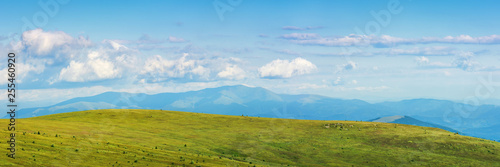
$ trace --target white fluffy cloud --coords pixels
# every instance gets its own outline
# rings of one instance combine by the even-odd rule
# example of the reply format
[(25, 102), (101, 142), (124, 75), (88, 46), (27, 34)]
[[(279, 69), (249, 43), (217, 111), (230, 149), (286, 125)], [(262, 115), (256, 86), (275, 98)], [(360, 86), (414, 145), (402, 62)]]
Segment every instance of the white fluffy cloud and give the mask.
[(289, 78), (293, 76), (307, 74), (317, 70), (317, 69), (316, 65), (305, 59), (301, 58), (297, 58), (291, 61), (278, 59), (271, 62), (265, 65), (258, 69), (260, 76), (260, 77), (267, 78)]
[[(26, 81), (29, 82), (34, 80), (38, 80), (38, 77), (32, 75), (36, 74), (40, 74), (44, 72), (47, 67), (46, 65), (50, 65), (54, 62), (53, 61), (49, 59), (32, 58), (30, 59), (21, 59), (17, 59), (15, 66), (16, 70), (15, 72), (16, 74), (16, 78), (15, 82), (20, 83), (22, 83)], [(0, 84), (4, 84), (7, 83), (8, 75), (8, 67), (0, 70)], [(3, 64), (3, 66), (7, 66), (7, 64)], [(21, 60), (23, 62), (18, 62)]]
[(229, 66), (228, 66), (222, 71), (217, 74), (218, 77), (223, 78), (234, 80), (238, 80), (243, 79), (246, 77), (245, 73), (242, 69), (235, 65), (231, 65)]
[(169, 60), (165, 59), (158, 55), (156, 55), (146, 60), (144, 67), (140, 74), (148, 75), (152, 77), (157, 81), (168, 78), (182, 78), (189, 74), (188, 78), (193, 78), (193, 75), (200, 77), (208, 77), (209, 73), (210, 73), (210, 69), (202, 66), (202, 62), (198, 60), (191, 60), (187, 59), (188, 54), (184, 54), (182, 57), (176, 60)]
[(420, 67), (432, 69), (450, 68), (454, 68), (450, 63), (446, 63), (434, 61), (430, 61), (430, 59), (429, 58), (424, 56), (419, 56), (421, 57), (417, 57), (414, 59), (418, 66)]
[(464, 52), (466, 53), (462, 53), (456, 56), (452, 63), (452, 65), (456, 67), (465, 71), (470, 71), (475, 69), (479, 64), (472, 59), (474, 55), (472, 52)]
[(121, 44), (120, 41), (112, 40), (104, 40), (103, 43), (108, 43), (115, 51), (124, 50), (128, 50), (129, 48), (124, 45)]
[[(33, 64), (28, 62), (29, 63), (20, 63), (16, 64), (16, 81), (14, 82), (20, 83), (24, 82), (27, 76), (31, 73), (39, 74), (43, 72), (45, 68), (45, 64), (43, 63), (37, 63)], [(8, 83), (8, 68), (5, 68), (0, 71), (0, 76), (2, 76), (0, 82), (0, 84), (4, 84)]]
[(59, 76), (59, 80), (63, 81), (74, 82), (81, 82), (99, 80), (116, 78), (121, 75), (120, 70), (116, 67), (112, 61), (109, 61), (107, 57), (98, 52), (94, 51), (88, 54), (86, 60), (82, 61), (78, 61), (72, 60), (69, 65), (61, 70)]
[(470, 52), (461, 52), (455, 56), (451, 62), (452, 63), (433, 62), (428, 59), (428, 58), (423, 56), (415, 58), (415, 62), (420, 66), (426, 68), (434, 69), (435, 68), (457, 68), (466, 71), (473, 71), (479, 69), (484, 69), (484, 67), (481, 67), (479, 63), (473, 60), (474, 56), (474, 53)]
[(82, 37), (74, 38), (64, 32), (60, 31), (44, 31), (41, 29), (35, 29), (27, 31), (22, 34), (22, 43), (24, 48), (38, 55), (46, 55), (53, 51), (54, 49), (58, 48), (67, 49), (70, 47), (75, 45), (80, 46), (86, 46), (91, 45), (91, 41)]

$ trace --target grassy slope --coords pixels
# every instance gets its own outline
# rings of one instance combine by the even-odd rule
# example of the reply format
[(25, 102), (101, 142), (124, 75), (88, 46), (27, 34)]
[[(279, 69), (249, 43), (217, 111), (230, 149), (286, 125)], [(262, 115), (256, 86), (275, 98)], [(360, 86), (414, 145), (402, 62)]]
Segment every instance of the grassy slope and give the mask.
[[(17, 120), (17, 159), (13, 160), (4, 155), (0, 160), (0, 166), (13, 165), (33, 166), (37, 165), (52, 166), (161, 166), (169, 165), (185, 166), (279, 166), (283, 165), (298, 166), (344, 166), (349, 165), (376, 166), (427, 165), (500, 166), (500, 143), (481, 139), (458, 135), (440, 129), (394, 124), (366, 122), (292, 120), (219, 115), (153, 110), (95, 110), (60, 114)], [(0, 131), (2, 149), (7, 153), (8, 132), (6, 127)], [(333, 127), (327, 129), (322, 125), (333, 122), (354, 125), (343, 130)], [(8, 126), (7, 120), (1, 119), (0, 124)]]

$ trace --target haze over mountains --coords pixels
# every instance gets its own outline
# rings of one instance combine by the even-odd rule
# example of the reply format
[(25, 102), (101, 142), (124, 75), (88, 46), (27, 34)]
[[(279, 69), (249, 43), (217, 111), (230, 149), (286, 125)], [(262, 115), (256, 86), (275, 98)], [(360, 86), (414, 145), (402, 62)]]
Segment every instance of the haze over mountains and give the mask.
[(139, 109), (157, 109), (206, 113), (230, 115), (238, 115), (280, 118), (321, 120), (352, 120), (369, 121), (378, 118), (400, 115), (399, 122), (391, 122), (409, 124), (419, 122), (415, 125), (436, 127), (451, 131), (455, 130), (468, 135), (494, 140), (500, 140), (500, 106), (489, 105), (472, 106), (445, 100), (425, 99), (416, 99), (393, 102), (386, 102), (371, 104), (361, 100), (354, 100), (340, 99), (308, 94), (296, 95), (277, 94), (263, 88), (237, 85), (238, 86), (227, 86), (180, 93), (164, 93), (149, 95), (140, 93), (136, 94), (115, 92), (107, 92), (95, 96), (74, 98), (48, 107), (30, 108), (22, 109), (17, 112), (17, 117), (24, 118), (60, 113), (86, 110), (120, 108)]
[(430, 127), (438, 128), (446, 130), (452, 132), (458, 132), (457, 130), (451, 129), (451, 128), (439, 125), (421, 121), (411, 117), (407, 116), (403, 116), (395, 115), (397, 116), (393, 116), (378, 118), (371, 120), (368, 121), (373, 122), (377, 122), (392, 123), (403, 124), (419, 126)]

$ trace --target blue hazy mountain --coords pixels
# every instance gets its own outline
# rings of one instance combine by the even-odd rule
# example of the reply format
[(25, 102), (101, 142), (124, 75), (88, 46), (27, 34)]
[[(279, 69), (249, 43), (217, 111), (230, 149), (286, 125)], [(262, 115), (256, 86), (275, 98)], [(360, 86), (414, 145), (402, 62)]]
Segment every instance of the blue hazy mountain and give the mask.
[(368, 121), (375, 122), (393, 123), (402, 124), (413, 125), (418, 126), (431, 127), (443, 129), (452, 132), (460, 132), (458, 131), (448, 127), (435, 124), (422, 121), (416, 119), (408, 116), (402, 116), (396, 115), (398, 116), (381, 117)]
[(51, 106), (43, 107), (22, 109), (17, 112), (17, 117), (22, 118), (85, 110), (116, 108), (159, 109), (230, 115), (242, 115), (277, 118), (305, 119), (318, 120), (354, 120), (367, 121), (372, 119), (398, 115), (403, 115), (432, 124), (453, 129), (462, 132), (493, 140), (500, 140), (500, 134), (490, 135), (491, 129), (499, 131), (498, 127), (500, 118), (500, 106), (489, 105), (472, 106), (445, 100), (425, 99), (416, 99), (393, 102), (387, 102), (371, 104), (361, 100), (355, 100), (341, 99), (309, 94), (294, 95), (278, 94), (263, 88), (237, 85), (238, 86), (228, 86), (178, 93), (165, 93), (153, 94), (108, 92), (93, 96), (74, 98)]
[(488, 139), (495, 140), (499, 142), (500, 142), (500, 124), (498, 124), (491, 126), (487, 127), (475, 128), (467, 129), (463, 130), (463, 133), (467, 134), (474, 137), (478, 137)]
[[(472, 136), (495, 140), (500, 140), (500, 133), (491, 136), (488, 129), (493, 129), (499, 125), (498, 120), (500, 120), (500, 106), (486, 105), (474, 106), (445, 100), (425, 99), (414, 99), (412, 100), (405, 100), (397, 102), (386, 102), (375, 104), (377, 106), (383, 106), (394, 112), (398, 115), (404, 115), (412, 117), (419, 120), (446, 127), (465, 133)], [(500, 129), (497, 128), (496, 131), (500, 131)]]

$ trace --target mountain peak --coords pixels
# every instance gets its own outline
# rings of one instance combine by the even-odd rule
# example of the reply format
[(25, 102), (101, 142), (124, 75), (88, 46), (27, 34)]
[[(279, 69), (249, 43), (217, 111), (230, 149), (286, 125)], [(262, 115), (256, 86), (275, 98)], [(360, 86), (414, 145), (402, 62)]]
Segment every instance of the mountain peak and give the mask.
[(383, 117), (375, 119), (376, 120), (372, 120), (372, 122), (383, 122), (388, 123), (393, 122), (400, 119), (405, 118), (405, 116), (401, 116), (397, 115), (395, 116)]
[(396, 116), (391, 116), (378, 118), (373, 120), (371, 120), (371, 122), (375, 122), (392, 123), (403, 124), (419, 126), (430, 127), (438, 128), (452, 132), (457, 132), (457, 131), (453, 129), (448, 127), (435, 124), (427, 122), (422, 121), (408, 116), (404, 116), (394, 115)]

